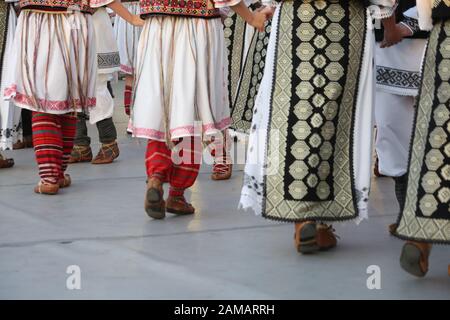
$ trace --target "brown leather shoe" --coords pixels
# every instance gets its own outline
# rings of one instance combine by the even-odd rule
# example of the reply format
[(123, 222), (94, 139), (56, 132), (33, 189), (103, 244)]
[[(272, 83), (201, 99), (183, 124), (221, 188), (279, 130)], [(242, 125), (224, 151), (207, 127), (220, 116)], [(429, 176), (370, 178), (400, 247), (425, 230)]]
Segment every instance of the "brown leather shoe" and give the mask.
[(184, 197), (185, 196), (175, 197), (169, 196), (166, 202), (166, 211), (173, 214), (182, 215), (188, 215), (193, 214), (195, 213), (195, 209), (192, 205), (188, 203)]
[(211, 179), (217, 181), (230, 179), (232, 175), (232, 164), (214, 164), (213, 168), (213, 172), (211, 176)]
[(3, 157), (0, 153), (0, 169), (4, 169), (13, 167), (14, 165), (14, 160), (9, 158), (7, 158)]
[(69, 159), (69, 163), (74, 163), (89, 162), (91, 161), (93, 156), (92, 153), (90, 146), (85, 146), (75, 145), (73, 148), (71, 155)]
[(66, 188), (70, 186), (72, 182), (71, 178), (69, 174), (65, 174), (64, 177), (59, 180), (59, 187), (62, 188)]
[(222, 150), (221, 154), (217, 154), (217, 150), (213, 150), (211, 153), (214, 159), (213, 171), (210, 179), (217, 181), (230, 179), (232, 175), (232, 160), (230, 154), (230, 138), (226, 132), (226, 138)]
[(28, 137), (24, 136), (22, 140), (18, 140), (17, 142), (13, 144), (13, 150), (16, 150), (28, 148), (32, 148), (33, 146), (32, 137), (30, 136)]
[(60, 187), (59, 184), (51, 184), (43, 183), (41, 180), (35, 188), (34, 187), (34, 192), (40, 194), (52, 195), (56, 195), (58, 192)]
[(298, 252), (303, 254), (307, 254), (315, 252), (319, 250), (319, 246), (317, 242), (317, 227), (315, 222), (311, 221), (306, 221), (308, 222), (295, 223), (295, 233), (294, 238), (295, 246)]
[(337, 239), (335, 233), (334, 235), (334, 230), (330, 224), (330, 226), (321, 223), (317, 225), (317, 229), (316, 240), (320, 250), (328, 250), (337, 246)]
[(422, 242), (408, 241), (403, 247), (400, 258), (400, 264), (403, 269), (407, 272), (417, 277), (424, 277), (428, 271), (428, 259), (431, 251), (432, 245), (427, 243)]
[(390, 224), (388, 227), (389, 233), (392, 235), (394, 235), (398, 227), (398, 224), (396, 223), (392, 223), (394, 224)]
[(149, 217), (156, 219), (165, 219), (165, 203), (163, 199), (163, 193), (162, 182), (155, 178), (150, 178), (147, 183), (147, 188), (144, 206), (145, 210)]
[(113, 142), (108, 144), (102, 144), (102, 146), (99, 151), (97, 155), (91, 163), (94, 164), (107, 164), (112, 163), (115, 159), (119, 157), (120, 152), (116, 141)]

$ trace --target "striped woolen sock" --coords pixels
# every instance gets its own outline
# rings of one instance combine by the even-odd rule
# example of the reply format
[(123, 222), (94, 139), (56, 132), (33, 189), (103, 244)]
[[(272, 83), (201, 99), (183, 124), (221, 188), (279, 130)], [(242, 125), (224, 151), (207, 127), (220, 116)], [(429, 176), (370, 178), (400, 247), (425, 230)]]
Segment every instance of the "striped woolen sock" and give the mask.
[(76, 133), (76, 129), (77, 117), (70, 115), (62, 115), (61, 117), (62, 127), (63, 149), (62, 166), (60, 176), (60, 178), (64, 178), (64, 173), (68, 166), (69, 160), (74, 144), (74, 140)]
[(61, 116), (38, 112), (33, 112), (32, 117), (32, 122), (33, 142), (36, 159), (38, 165), (41, 182), (49, 184), (57, 184), (62, 174), (63, 144), (63, 140), (61, 126)]

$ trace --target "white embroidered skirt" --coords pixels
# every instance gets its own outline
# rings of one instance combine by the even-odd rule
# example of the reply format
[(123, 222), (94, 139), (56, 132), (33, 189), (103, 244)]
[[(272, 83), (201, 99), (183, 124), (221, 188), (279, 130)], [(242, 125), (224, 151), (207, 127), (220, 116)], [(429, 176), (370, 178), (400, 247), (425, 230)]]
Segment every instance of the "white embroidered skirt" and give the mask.
[(214, 135), (230, 126), (230, 119), (227, 86), (227, 63), (224, 42), (223, 26), (220, 19), (204, 19), (163, 16), (150, 17), (146, 22), (140, 38), (136, 66), (135, 94), (131, 120), (129, 128), (135, 137), (145, 138), (162, 141), (189, 136)]
[(94, 28), (91, 15), (74, 11), (70, 13), (55, 13), (24, 10), (19, 16), (14, 43), (14, 49), (16, 53), (9, 61), (11, 73), (8, 77), (8, 85), (4, 93), (6, 99), (12, 99), (17, 106), (34, 111), (40, 111), (53, 114), (63, 114), (74, 111), (81, 111), (94, 107), (96, 103), (95, 92), (97, 68), (97, 59)]
[[(116, 15), (114, 25), (115, 33), (120, 55), (120, 70), (125, 73), (131, 75), (134, 73), (134, 66), (136, 58), (139, 39), (142, 29), (141, 27), (136, 27), (128, 23), (123, 19), (120, 16)], [(124, 3), (122, 4), (133, 14), (140, 14), (140, 8), (139, 1), (134, 2)]]

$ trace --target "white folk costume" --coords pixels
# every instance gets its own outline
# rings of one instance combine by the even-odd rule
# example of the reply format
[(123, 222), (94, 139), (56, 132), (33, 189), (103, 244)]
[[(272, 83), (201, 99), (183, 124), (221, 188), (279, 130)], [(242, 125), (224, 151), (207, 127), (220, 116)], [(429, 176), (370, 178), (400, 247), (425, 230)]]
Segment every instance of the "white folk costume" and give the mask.
[[(128, 23), (122, 18), (116, 14), (114, 22), (114, 30), (120, 56), (120, 69), (123, 73), (131, 75), (134, 74), (134, 68), (137, 52), (139, 39), (142, 28), (134, 26)], [(139, 1), (131, 0), (122, 0), (122, 4), (127, 8), (130, 13), (136, 15), (140, 15), (140, 8)]]
[(108, 88), (108, 81), (112, 80), (119, 70), (120, 66), (120, 58), (114, 34), (113, 26), (106, 6), (115, 0), (103, 0), (103, 6), (97, 9), (93, 15), (93, 22), (95, 34), (97, 57), (96, 103), (96, 107), (90, 110), (89, 113), (79, 113), (77, 122), (76, 135), (74, 142), (74, 147), (69, 161), (70, 163), (81, 162), (87, 162), (92, 160), (92, 152), (90, 147), (91, 141), (86, 123), (87, 116), (91, 124), (96, 124), (100, 141), (102, 146), (97, 156), (92, 163), (99, 164), (109, 163), (119, 156), (119, 150), (116, 142), (117, 136), (117, 132), (112, 118), (114, 111), (114, 100)]
[(18, 20), (14, 43), (14, 53), (9, 62), (11, 74), (8, 78), (8, 85), (5, 91), (6, 98), (14, 101), (17, 106), (33, 111), (32, 116), (33, 142), (41, 180), (34, 192), (56, 194), (60, 187), (69, 186), (70, 180), (65, 173), (72, 148), (76, 124), (75, 112), (87, 111), (96, 106), (97, 55), (92, 14), (96, 8), (104, 5), (101, 0), (20, 0), (21, 13)]
[(97, 9), (93, 16), (93, 23), (96, 36), (97, 64), (97, 73), (98, 71), (96, 90), (96, 108), (92, 110), (89, 114), (90, 123), (94, 124), (102, 120), (113, 117), (114, 109), (114, 101), (107, 87), (107, 83), (114, 78), (114, 74), (120, 70), (120, 59), (118, 47), (114, 35), (113, 27), (108, 13), (105, 6), (115, 0), (104, 0), (104, 6)]
[(186, 137), (216, 134), (230, 126), (230, 115), (227, 85), (227, 65), (223, 27), (217, 7), (237, 3), (241, 0), (225, 1), (198, 0), (193, 2), (193, 6), (184, 6), (184, 2), (176, 3), (168, 3), (156, 0), (142, 0), (141, 5), (141, 15), (147, 19), (140, 38), (136, 65), (134, 103), (129, 130), (133, 131), (133, 136), (160, 141), (168, 141)]
[[(420, 84), (421, 76), (420, 72), (427, 40), (418, 38), (405, 39), (400, 43), (388, 48), (381, 48), (377, 45), (375, 50), (376, 74), (376, 91), (375, 118), (377, 127), (376, 150), (379, 161), (378, 168), (381, 174), (392, 177), (400, 177), (406, 173), (407, 168), (412, 129), (414, 118), (414, 105)], [(413, 7), (404, 13), (405, 18), (400, 22), (410, 28), (413, 33), (417, 34), (419, 28), (418, 23), (417, 9)]]
[[(184, 190), (191, 187), (197, 179), (201, 161), (199, 157), (201, 146), (199, 140), (211, 135), (217, 135), (231, 124), (227, 85), (227, 58), (224, 40), (224, 33), (219, 8), (238, 4), (242, 0), (195, 0), (187, 3), (155, 0), (141, 0), (141, 15), (146, 21), (139, 41), (135, 77), (134, 103), (129, 128), (135, 137), (147, 138), (146, 166), (148, 181), (145, 208), (150, 217), (160, 219), (164, 217), (165, 212), (191, 214), (196, 210), (183, 198)], [(178, 143), (182, 143), (183, 160), (176, 164), (172, 159), (172, 147), (178, 148)], [(161, 185), (164, 181), (170, 184), (169, 197), (164, 203)]]
[[(396, 235), (402, 239), (422, 242), (450, 244), (450, 82), (450, 3), (446, 0), (418, 0), (417, 5), (419, 12), (419, 21), (422, 28), (432, 28), (424, 61), (423, 76), (416, 113), (408, 172), (408, 179), (405, 206), (400, 216)], [(432, 24), (432, 12), (435, 24)]]
[[(17, 106), (34, 111), (56, 114), (65, 114), (69, 112), (86, 110), (95, 106), (95, 85), (97, 68), (94, 31), (92, 17), (93, 10), (87, 0), (73, 1), (20, 0), (22, 11), (19, 17), (14, 45), (16, 55), (10, 60), (12, 76), (7, 78), (11, 82), (5, 90), (5, 98), (12, 98)], [(68, 10), (72, 5), (80, 7), (82, 11), (74, 10)], [(53, 7), (61, 8), (65, 12), (57, 11), (48, 11)], [(27, 9), (36, 7), (40, 9)]]
[[(8, 62), (13, 54), (13, 43), (17, 19), (14, 4), (19, 0), (8, 0), (6, 1), (2, 1), (0, 11), (0, 50), (1, 92), (3, 93), (8, 82), (7, 77), (11, 68)], [(22, 129), (20, 121), (21, 115), (21, 109), (15, 107), (11, 101), (5, 101), (1, 98), (0, 107), (0, 150), (12, 149), (14, 143), (15, 143), (22, 138)]]
[[(373, 65), (374, 39), (372, 17), (361, 1), (305, 1), (283, 1), (277, 8), (274, 15), (268, 48), (264, 75), (256, 100), (249, 143), (248, 156), (240, 205), (245, 209), (252, 208), (257, 214), (269, 219), (297, 222), (314, 220), (323, 221), (337, 221), (366, 217), (370, 180), (372, 128), (372, 112), (374, 84)], [(374, 12), (380, 18), (393, 14), (395, 1), (376, 1), (380, 9)]]

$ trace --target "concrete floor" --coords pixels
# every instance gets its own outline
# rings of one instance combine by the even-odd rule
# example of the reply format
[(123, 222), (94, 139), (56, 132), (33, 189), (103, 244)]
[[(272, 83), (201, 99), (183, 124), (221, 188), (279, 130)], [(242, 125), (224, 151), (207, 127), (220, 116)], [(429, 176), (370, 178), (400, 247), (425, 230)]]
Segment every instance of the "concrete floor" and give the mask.
[[(14, 169), (0, 171), (0, 298), (5, 299), (290, 299), (322, 298), (327, 299), (450, 299), (450, 278), (447, 274), (447, 266), (450, 262), (450, 247), (436, 246), (431, 254), (429, 275), (423, 279), (413, 278), (400, 269), (398, 260), (402, 242), (388, 235), (387, 226), (396, 219), (397, 206), (390, 178), (374, 179), (370, 210), (371, 219), (358, 226), (351, 222), (335, 225), (340, 238), (339, 247), (333, 251), (306, 256), (298, 255), (292, 245), (293, 225), (269, 222), (250, 213), (240, 212), (237, 207), (242, 179), (242, 166), (235, 169), (233, 178), (226, 182), (214, 182), (209, 179), (210, 167), (205, 166), (189, 196), (198, 212), (195, 216), (185, 217), (170, 216), (163, 221), (153, 221), (147, 217), (143, 209), (145, 185), (144, 157), (145, 143), (130, 139), (125, 133), (126, 118), (121, 107), (120, 84), (116, 86), (117, 104), (115, 118), (120, 136), (121, 157), (113, 164), (101, 166), (86, 164), (72, 165), (69, 169), (75, 184), (55, 197), (36, 195), (31, 191), (38, 179), (32, 149), (11, 152), (17, 162)], [(81, 290), (68, 290), (66, 268), (75, 264), (81, 268)], [(368, 277), (367, 268), (372, 265), (380, 266), (381, 289), (369, 290), (366, 284)], [(90, 127), (92, 136), (96, 137), (96, 130)], [(92, 145), (96, 153), (98, 143)]]

